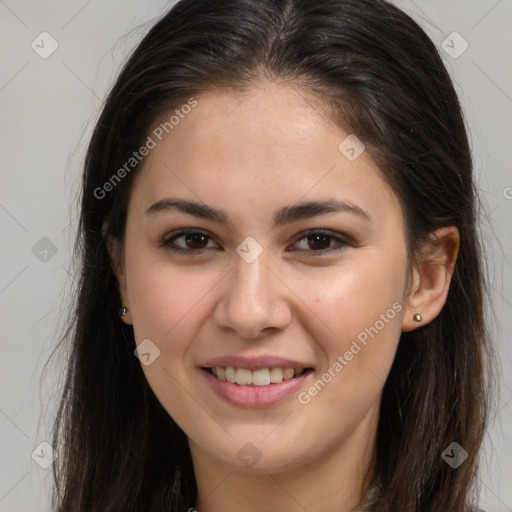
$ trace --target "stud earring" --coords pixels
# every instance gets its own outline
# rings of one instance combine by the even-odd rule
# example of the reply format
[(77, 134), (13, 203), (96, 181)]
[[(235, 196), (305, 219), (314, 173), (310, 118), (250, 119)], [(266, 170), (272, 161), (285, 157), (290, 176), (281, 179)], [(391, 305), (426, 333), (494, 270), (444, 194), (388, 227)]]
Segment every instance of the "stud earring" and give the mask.
[(413, 318), (416, 322), (420, 322), (422, 321), (422, 317), (421, 314), (417, 314), (419, 313), (415, 314)]
[(124, 305), (119, 312), (120, 317), (123, 317), (127, 315), (128, 314), (128, 310)]

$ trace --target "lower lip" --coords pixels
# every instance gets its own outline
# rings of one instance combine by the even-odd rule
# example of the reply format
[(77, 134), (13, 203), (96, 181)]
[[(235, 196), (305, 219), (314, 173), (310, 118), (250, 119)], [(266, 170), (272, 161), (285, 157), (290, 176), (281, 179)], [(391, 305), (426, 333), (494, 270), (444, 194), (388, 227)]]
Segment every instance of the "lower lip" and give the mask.
[(280, 402), (298, 391), (304, 382), (313, 372), (313, 370), (308, 370), (296, 377), (277, 383), (264, 386), (242, 386), (222, 380), (211, 374), (209, 370), (201, 368), (201, 371), (219, 397), (231, 404), (240, 407), (251, 409), (271, 406)]

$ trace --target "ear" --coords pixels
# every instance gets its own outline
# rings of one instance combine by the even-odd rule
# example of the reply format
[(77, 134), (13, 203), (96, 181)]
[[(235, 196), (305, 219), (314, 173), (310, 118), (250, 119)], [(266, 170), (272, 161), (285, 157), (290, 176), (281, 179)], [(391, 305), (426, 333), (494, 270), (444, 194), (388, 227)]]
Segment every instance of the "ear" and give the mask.
[(130, 306), (127, 291), (126, 274), (126, 270), (124, 254), (124, 249), (120, 240), (107, 234), (107, 225), (105, 220), (103, 225), (102, 232), (110, 259), (110, 262), (118, 283), (118, 288), (122, 304), (122, 305), (128, 309), (128, 313), (120, 318), (128, 325), (133, 325), (132, 318), (130, 311)]
[[(460, 237), (458, 229), (454, 226), (440, 228), (433, 232), (430, 239), (421, 250), (421, 254), (427, 255), (413, 270), (413, 281), (406, 305), (402, 326), (402, 332), (409, 332), (422, 325), (428, 324), (438, 315), (445, 304), (460, 245)], [(413, 320), (415, 314), (420, 314), (423, 319), (419, 322)]]

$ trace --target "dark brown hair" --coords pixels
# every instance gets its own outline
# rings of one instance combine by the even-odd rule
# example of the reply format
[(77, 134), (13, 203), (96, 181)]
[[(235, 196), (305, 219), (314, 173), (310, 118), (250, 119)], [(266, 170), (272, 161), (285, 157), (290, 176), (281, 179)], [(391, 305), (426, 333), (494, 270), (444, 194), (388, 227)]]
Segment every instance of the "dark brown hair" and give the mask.
[[(91, 139), (84, 167), (80, 221), (74, 250), (81, 266), (76, 301), (64, 340), (70, 340), (69, 366), (54, 430), (54, 445), (61, 455), (54, 465), (55, 486), (54, 505), (56, 512), (119, 512), (184, 511), (195, 504), (196, 485), (186, 436), (159, 403), (150, 388), (135, 355), (133, 329), (119, 320), (120, 296), (105, 242), (110, 237), (123, 241), (130, 187), (136, 167), (101, 198), (97, 192), (141, 145), (156, 118), (208, 90), (245, 91), (264, 79), (286, 82), (319, 98), (330, 121), (360, 138), (401, 201), (406, 221), (408, 249), (411, 263), (429, 234), (443, 226), (456, 226), (460, 233), (460, 248), (446, 304), (434, 321), (402, 336), (392, 368), (384, 387), (377, 436), (377, 468), (367, 502), (360, 507), (373, 512), (460, 512), (472, 509), (479, 454), (488, 415), (487, 355), (490, 347), (484, 320), (484, 272), (477, 227), (477, 197), (472, 170), (472, 161), (462, 112), (452, 83), (434, 44), (409, 16), (383, 0), (181, 0), (154, 25), (127, 61), (107, 99)], [(468, 452), (468, 459), (455, 470), (440, 455), (454, 440)], [(101, 231), (108, 218), (108, 230)]]

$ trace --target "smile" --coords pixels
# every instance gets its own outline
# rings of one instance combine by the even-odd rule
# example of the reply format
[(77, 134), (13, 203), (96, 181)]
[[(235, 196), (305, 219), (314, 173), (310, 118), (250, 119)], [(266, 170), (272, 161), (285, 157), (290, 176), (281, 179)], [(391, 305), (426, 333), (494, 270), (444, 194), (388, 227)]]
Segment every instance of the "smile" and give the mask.
[(300, 391), (303, 383), (313, 372), (313, 368), (286, 368), (276, 367), (251, 370), (245, 368), (225, 367), (202, 367), (201, 372), (206, 378), (216, 395), (232, 405), (244, 408), (257, 408), (271, 406)]
[(252, 371), (248, 369), (243, 368), (225, 367), (215, 367), (209, 369), (211, 373), (219, 379), (231, 383), (235, 383), (241, 386), (257, 386), (261, 387), (279, 383), (284, 380), (288, 380), (298, 376), (307, 370), (302, 368), (298, 369), (292, 368), (264, 368)]

